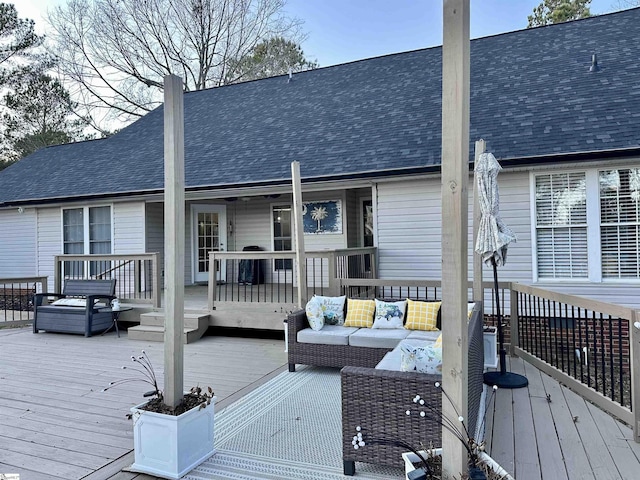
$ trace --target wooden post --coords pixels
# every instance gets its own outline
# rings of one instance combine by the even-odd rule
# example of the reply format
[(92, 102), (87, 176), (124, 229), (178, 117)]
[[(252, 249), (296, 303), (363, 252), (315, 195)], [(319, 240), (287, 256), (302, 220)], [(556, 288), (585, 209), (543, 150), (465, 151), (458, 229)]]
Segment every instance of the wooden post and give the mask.
[[(469, 27), (470, 17), (470, 0), (445, 0), (443, 5), (442, 98), (442, 276), (443, 386), (451, 401), (442, 395), (442, 413), (445, 423), (458, 424), (458, 413), (467, 420), (468, 394), (467, 350), (468, 340), (467, 317), (468, 281), (468, 193), (469, 171), (470, 39)], [(442, 434), (443, 458), (443, 478), (456, 478), (467, 469), (467, 453), (461, 441), (447, 429), (443, 427)]]
[(294, 160), (291, 164), (293, 195), (293, 211), (296, 253), (298, 296), (298, 307), (303, 309), (307, 302), (307, 284), (306, 261), (304, 242), (304, 230), (303, 225), (302, 200), (300, 170), (300, 163)]
[(216, 310), (215, 302), (218, 291), (217, 276), (218, 271), (217, 268), (217, 262), (215, 254), (215, 251), (209, 251), (208, 255), (209, 257), (208, 282), (208, 308), (210, 312)]
[(479, 200), (478, 179), (475, 166), (476, 167), (478, 163), (480, 155), (486, 151), (486, 142), (482, 139), (475, 142), (474, 171), (473, 206), (473, 238), (472, 242), (473, 262), (473, 301), (484, 301), (484, 290), (482, 285), (483, 279), (483, 267), (482, 256), (475, 252), (475, 244), (477, 240), (480, 220), (481, 216)]
[(164, 209), (165, 284), (166, 288), (164, 347), (164, 385), (165, 389), (164, 402), (171, 407), (175, 407), (181, 403), (183, 395), (183, 385), (184, 285), (185, 241), (184, 158), (184, 113), (182, 80), (174, 75), (166, 75), (164, 79), (164, 170), (165, 174)]
[(152, 280), (153, 284), (152, 289), (152, 300), (154, 308), (160, 308), (161, 304), (162, 279), (161, 272), (159, 266), (159, 253), (152, 253), (152, 262), (151, 260), (152, 268)]
[(640, 443), (640, 354), (640, 310), (632, 311), (630, 330), (630, 340), (631, 378), (631, 391), (633, 420), (633, 435), (635, 442)]

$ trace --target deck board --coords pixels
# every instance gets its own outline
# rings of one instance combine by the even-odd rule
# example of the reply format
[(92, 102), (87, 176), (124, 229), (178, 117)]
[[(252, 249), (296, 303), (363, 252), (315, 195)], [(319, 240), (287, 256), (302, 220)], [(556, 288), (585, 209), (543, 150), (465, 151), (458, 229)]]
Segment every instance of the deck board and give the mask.
[[(512, 390), (514, 424), (515, 468), (513, 471), (519, 480), (540, 480), (542, 477), (540, 467), (540, 461), (536, 454), (531, 456), (531, 452), (537, 452), (535, 432), (533, 420), (533, 413), (530, 400), (527, 389), (522, 388)], [(523, 362), (515, 360), (510, 363), (511, 368), (511, 372), (526, 376), (526, 373)]]
[[(503, 389), (497, 392), (503, 397), (495, 409), (489, 408), (487, 425), (508, 422), (504, 419), (505, 413), (498, 407), (511, 398), (513, 402), (512, 416), (514, 439), (501, 434), (502, 430), (487, 428), (487, 438), (488, 452), (519, 480), (554, 480), (558, 479), (579, 480), (585, 478), (627, 480), (640, 478), (640, 444), (634, 442), (631, 428), (612, 417), (522, 359), (510, 358), (511, 372), (523, 374), (529, 379), (529, 387), (508, 391)], [(509, 451), (511, 444), (515, 444), (514, 459), (499, 458)], [(516, 470), (509, 470), (510, 460)], [(546, 398), (549, 393), (551, 402)]]
[[(146, 476), (122, 472), (117, 460), (132, 463), (126, 456), (133, 448), (131, 422), (125, 418), (129, 408), (143, 401), (142, 393), (149, 390), (149, 386), (142, 383), (129, 383), (102, 393), (109, 382), (128, 376), (120, 367), (133, 363), (129, 358), (144, 349), (153, 361), (161, 388), (163, 380), (163, 344), (128, 340), (125, 335), (119, 338), (112, 332), (104, 336), (85, 337), (78, 335), (40, 333), (36, 335), (28, 328), (0, 329), (0, 461), (1, 473), (21, 473), (21, 480), (107, 478), (117, 474), (123, 479), (145, 480)], [(195, 385), (212, 386), (221, 405), (253, 384), (283, 368), (286, 363), (283, 341), (276, 339), (206, 336), (194, 344), (185, 345), (185, 389)]]

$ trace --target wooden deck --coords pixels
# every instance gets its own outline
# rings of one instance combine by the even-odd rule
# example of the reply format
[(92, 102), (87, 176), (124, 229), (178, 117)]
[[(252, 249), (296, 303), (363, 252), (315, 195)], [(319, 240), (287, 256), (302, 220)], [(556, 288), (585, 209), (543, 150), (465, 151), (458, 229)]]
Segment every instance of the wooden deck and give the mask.
[[(162, 344), (141, 342), (116, 337), (115, 333), (88, 338), (72, 335), (42, 333), (35, 335), (27, 328), (0, 329), (0, 473), (21, 473), (21, 480), (87, 479), (142, 480), (152, 477), (120, 471), (133, 462), (131, 424), (125, 417), (130, 406), (141, 401), (145, 385), (132, 383), (107, 392), (100, 392), (110, 381), (123, 377), (125, 373), (120, 367), (131, 363), (130, 358), (144, 348), (158, 367), (158, 378), (162, 379)], [(631, 429), (611, 417), (520, 359), (514, 358), (510, 360), (510, 370), (526, 375), (531, 385), (524, 389), (499, 391), (487, 417), (488, 452), (519, 480), (640, 479), (640, 445), (633, 442)], [(196, 384), (213, 387), (218, 397), (218, 408), (227, 405), (284, 369), (286, 358), (281, 340), (208, 336), (198, 342), (185, 346), (185, 386)]]
[(524, 375), (529, 379), (529, 387), (512, 390), (499, 390), (487, 417), (487, 452), (518, 480), (549, 480), (616, 479), (635, 480), (640, 478), (640, 444), (634, 442), (631, 428), (618, 421), (521, 359), (510, 358), (510, 371)]
[[(131, 423), (124, 417), (130, 407), (144, 400), (140, 394), (150, 389), (142, 383), (126, 384), (107, 392), (100, 391), (110, 382), (128, 375), (120, 366), (132, 364), (130, 357), (144, 349), (156, 366), (158, 379), (162, 382), (163, 344), (132, 341), (123, 336), (117, 339), (115, 332), (89, 338), (73, 335), (42, 333), (34, 335), (30, 327), (0, 330), (0, 473), (21, 473), (20, 480), (66, 479), (131, 478), (136, 475), (118, 472), (134, 461), (129, 453), (133, 447)], [(185, 388), (193, 385), (212, 386), (218, 398), (218, 408), (225, 406), (284, 368), (286, 357), (283, 340), (208, 336), (195, 343), (185, 346)]]

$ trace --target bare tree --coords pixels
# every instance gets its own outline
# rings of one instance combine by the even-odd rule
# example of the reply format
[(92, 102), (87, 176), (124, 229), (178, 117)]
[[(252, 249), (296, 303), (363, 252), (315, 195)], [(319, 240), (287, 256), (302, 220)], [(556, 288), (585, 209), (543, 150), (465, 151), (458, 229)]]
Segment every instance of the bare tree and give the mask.
[(261, 41), (276, 36), (301, 41), (300, 20), (288, 18), (284, 13), (285, 0), (93, 0), (68, 0), (66, 5), (55, 8), (48, 16), (52, 28), (53, 52), (57, 57), (61, 75), (69, 81), (72, 94), (77, 101), (86, 108), (95, 128), (116, 118), (121, 122), (130, 121), (156, 107), (162, 100), (162, 84), (164, 75), (171, 73), (183, 77), (186, 91), (203, 89), (222, 85), (230, 65), (251, 53)]

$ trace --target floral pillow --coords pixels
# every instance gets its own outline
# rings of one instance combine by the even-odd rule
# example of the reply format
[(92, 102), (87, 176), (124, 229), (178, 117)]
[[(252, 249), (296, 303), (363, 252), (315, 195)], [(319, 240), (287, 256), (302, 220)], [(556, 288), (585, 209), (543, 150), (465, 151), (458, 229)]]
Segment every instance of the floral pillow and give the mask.
[(406, 305), (406, 301), (390, 302), (386, 302), (376, 299), (375, 302), (375, 317), (372, 328), (389, 329), (404, 328), (404, 321)]
[(344, 309), (346, 298), (346, 296), (334, 297), (316, 296), (312, 297), (319, 300), (322, 308), (324, 317), (324, 323), (330, 325), (343, 325), (345, 320), (344, 315)]
[(401, 344), (401, 371), (413, 371), (421, 373), (434, 374), (442, 374), (442, 349), (432, 345), (416, 347), (405, 344)]
[(322, 308), (321, 302), (316, 297), (312, 297), (312, 299), (308, 301), (305, 307), (306, 316), (308, 321), (311, 328), (316, 331), (321, 330), (324, 325), (324, 314)]

